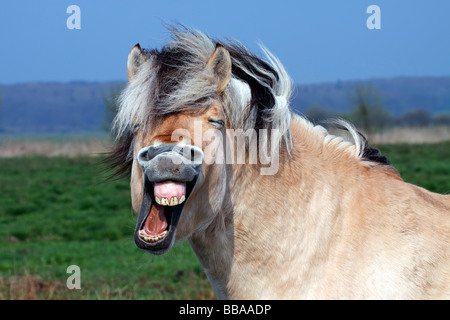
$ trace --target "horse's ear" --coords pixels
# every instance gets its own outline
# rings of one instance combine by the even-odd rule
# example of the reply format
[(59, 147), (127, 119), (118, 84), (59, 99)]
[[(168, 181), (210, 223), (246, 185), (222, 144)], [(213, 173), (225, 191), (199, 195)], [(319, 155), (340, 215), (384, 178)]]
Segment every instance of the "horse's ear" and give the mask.
[(128, 56), (127, 65), (127, 72), (129, 81), (131, 82), (133, 78), (137, 73), (140, 67), (148, 58), (144, 52), (142, 50), (138, 42), (137, 44), (132, 47)]
[(207, 67), (211, 69), (216, 80), (217, 85), (218, 89), (218, 93), (222, 92), (225, 88), (231, 78), (232, 64), (229, 52), (226, 49), (222, 44), (218, 43), (213, 53), (209, 59), (207, 63)]

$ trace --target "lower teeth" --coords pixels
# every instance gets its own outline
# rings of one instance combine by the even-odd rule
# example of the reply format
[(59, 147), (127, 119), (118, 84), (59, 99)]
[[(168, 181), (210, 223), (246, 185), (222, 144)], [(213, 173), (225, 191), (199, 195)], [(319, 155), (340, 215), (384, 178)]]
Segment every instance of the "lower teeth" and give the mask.
[(162, 233), (156, 236), (153, 236), (147, 235), (141, 230), (139, 230), (139, 235), (141, 239), (143, 239), (148, 242), (156, 242), (162, 239), (167, 235), (167, 231), (165, 231)]

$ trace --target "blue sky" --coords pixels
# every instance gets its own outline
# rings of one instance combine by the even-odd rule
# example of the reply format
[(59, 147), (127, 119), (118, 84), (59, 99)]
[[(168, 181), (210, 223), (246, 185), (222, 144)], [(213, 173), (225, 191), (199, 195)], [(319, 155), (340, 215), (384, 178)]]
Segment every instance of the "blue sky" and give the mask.
[[(240, 40), (252, 51), (261, 54), (257, 44), (261, 42), (279, 57), (296, 83), (314, 83), (328, 81), (404, 76), (435, 76), (450, 75), (450, 0), (382, 0), (246, 1), (176, 1), (130, 0), (126, 1), (98, 0), (4, 0), (0, 8), (0, 84), (6, 84), (33, 81), (97, 81), (126, 80), (126, 58), (131, 47), (138, 42), (145, 48), (162, 47), (169, 35), (163, 24), (178, 22), (203, 31), (212, 37), (222, 39), (231, 37)], [(370, 30), (366, 27), (367, 7), (374, 4), (381, 8), (381, 30)], [(65, 22), (70, 14), (66, 13), (67, 6), (77, 4), (81, 10), (81, 30), (68, 30)]]

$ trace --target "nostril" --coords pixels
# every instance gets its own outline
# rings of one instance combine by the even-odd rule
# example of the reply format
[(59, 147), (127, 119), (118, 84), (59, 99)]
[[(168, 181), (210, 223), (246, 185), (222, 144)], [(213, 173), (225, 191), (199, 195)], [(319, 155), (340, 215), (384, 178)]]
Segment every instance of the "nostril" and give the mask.
[(149, 160), (148, 158), (149, 152), (148, 154), (148, 149), (145, 149), (140, 151), (137, 158), (138, 158), (138, 160), (141, 164), (141, 165)]
[(139, 160), (142, 161), (148, 161), (148, 151), (143, 151), (145, 152), (141, 152), (139, 155)]
[(201, 164), (203, 161), (203, 154), (202, 150), (197, 147), (193, 146), (191, 148), (191, 153), (190, 151), (191, 157), (191, 161), (192, 161), (196, 164)]

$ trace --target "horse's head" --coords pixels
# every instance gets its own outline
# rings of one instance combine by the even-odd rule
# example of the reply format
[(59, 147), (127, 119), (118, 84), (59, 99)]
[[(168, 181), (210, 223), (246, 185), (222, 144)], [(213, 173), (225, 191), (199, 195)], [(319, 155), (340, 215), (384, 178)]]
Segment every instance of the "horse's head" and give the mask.
[[(216, 151), (205, 153), (208, 142), (204, 138), (204, 133), (215, 136), (225, 136), (226, 119), (222, 104), (221, 94), (231, 78), (231, 61), (229, 52), (219, 43), (202, 68), (189, 72), (189, 78), (184, 81), (196, 81), (206, 86), (215, 87), (214, 91), (205, 96), (200, 96), (188, 106), (181, 106), (177, 109), (173, 109), (173, 105), (169, 105), (170, 113), (162, 106), (158, 106), (154, 103), (154, 111), (150, 121), (136, 125), (134, 129), (134, 148), (131, 187), (133, 209), (138, 213), (138, 220), (135, 232), (135, 241), (138, 247), (148, 250), (156, 254), (164, 253), (171, 248), (176, 238), (183, 238), (190, 235), (195, 229), (205, 225), (219, 208), (214, 208), (214, 204), (219, 204), (224, 191), (218, 182), (223, 174), (224, 166), (215, 164)], [(142, 68), (155, 69), (152, 55), (136, 45), (130, 52), (128, 60), (128, 76), (131, 84), (138, 78)], [(179, 69), (169, 70), (172, 66), (158, 65), (161, 81), (176, 81), (173, 77), (182, 77), (186, 76)], [(173, 89), (165, 82), (156, 90), (164, 90), (163, 96), (173, 94)]]
[[(143, 50), (136, 44), (129, 53), (127, 67), (129, 82), (119, 100), (119, 109), (114, 123), (119, 136), (126, 137), (123, 144), (116, 147), (115, 162), (123, 169), (131, 169), (131, 189), (133, 210), (139, 215), (134, 236), (137, 246), (156, 254), (165, 253), (172, 247), (176, 239), (186, 238), (196, 232), (207, 228), (224, 207), (229, 166), (225, 159), (228, 148), (229, 132), (238, 129), (248, 136), (260, 137), (259, 130), (276, 128), (288, 142), (290, 135), (289, 127), (290, 113), (287, 102), (290, 92), (290, 79), (279, 81), (285, 70), (276, 63), (270, 64), (254, 56), (239, 44), (225, 46), (213, 41), (198, 31), (184, 33), (174, 30), (175, 39), (160, 50)], [(241, 146), (251, 144), (245, 141), (237, 144)]]

